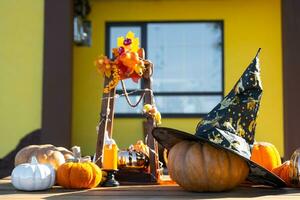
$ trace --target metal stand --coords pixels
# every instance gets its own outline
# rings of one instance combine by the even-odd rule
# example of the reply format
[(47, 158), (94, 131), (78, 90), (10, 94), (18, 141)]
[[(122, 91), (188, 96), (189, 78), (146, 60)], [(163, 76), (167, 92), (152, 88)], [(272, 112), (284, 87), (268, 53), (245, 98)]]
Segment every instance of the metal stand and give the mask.
[(114, 175), (117, 172), (114, 170), (103, 170), (107, 172), (107, 180), (105, 180), (105, 182), (100, 186), (105, 187), (115, 187), (119, 186), (119, 182), (115, 180)]

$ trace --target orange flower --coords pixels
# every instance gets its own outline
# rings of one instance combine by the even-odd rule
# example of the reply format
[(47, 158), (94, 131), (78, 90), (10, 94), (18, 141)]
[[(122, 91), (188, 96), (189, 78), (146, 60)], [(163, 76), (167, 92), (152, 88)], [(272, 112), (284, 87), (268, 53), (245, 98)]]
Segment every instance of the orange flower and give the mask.
[(109, 78), (111, 75), (112, 68), (110, 62), (110, 60), (106, 57), (108, 56), (105, 56), (101, 55), (95, 62), (95, 64), (97, 68), (99, 73), (103, 74), (107, 77)]
[(130, 71), (130, 72), (129, 76), (134, 70), (135, 66), (139, 63), (139, 59), (137, 53), (131, 52), (127, 52), (119, 56), (119, 59), (122, 63), (124, 65), (127, 67), (128, 67), (128, 71)]

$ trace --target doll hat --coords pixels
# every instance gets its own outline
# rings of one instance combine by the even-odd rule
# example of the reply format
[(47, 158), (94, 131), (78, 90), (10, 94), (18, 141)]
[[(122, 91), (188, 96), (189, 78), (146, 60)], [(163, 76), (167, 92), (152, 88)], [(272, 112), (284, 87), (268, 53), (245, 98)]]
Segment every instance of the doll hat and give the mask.
[(229, 151), (239, 156), (247, 161), (250, 169), (248, 178), (252, 183), (268, 185), (275, 187), (283, 187), (286, 185), (284, 181), (270, 171), (250, 160), (252, 147), (254, 142), (256, 119), (259, 108), (262, 91), (258, 54), (260, 50), (260, 48), (252, 62), (247, 68), (241, 77), (226, 97), (201, 120), (196, 128), (196, 133), (194, 134), (185, 133), (185, 132), (169, 128), (158, 127), (153, 129), (152, 133), (155, 139), (163, 146), (168, 149), (169, 149), (177, 143), (183, 140), (197, 141), (202, 143), (206, 142), (218, 148), (221, 148)]

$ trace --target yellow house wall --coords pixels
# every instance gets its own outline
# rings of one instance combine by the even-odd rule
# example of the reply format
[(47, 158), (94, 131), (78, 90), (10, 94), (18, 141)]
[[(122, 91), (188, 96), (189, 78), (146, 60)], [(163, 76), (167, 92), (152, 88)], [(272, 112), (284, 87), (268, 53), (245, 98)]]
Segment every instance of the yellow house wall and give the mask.
[(42, 84), (43, 29), (44, 9), (44, 0), (1, 0), (0, 3), (0, 93), (0, 134), (1, 138), (0, 153), (0, 158), (4, 156), (13, 149), (22, 137), (32, 131), (41, 127), (41, 106)]
[[(225, 72), (225, 93), (230, 90), (254, 56), (258, 48), (262, 47), (261, 60), (261, 72), (264, 90), (257, 126), (256, 141), (268, 141), (276, 145), (283, 156), (283, 107), (282, 84), (281, 13), (280, 0), (254, 0), (250, 1), (232, 0), (200, 0), (196, 1), (192, 0), (181, 1), (159, 0), (161, 1), (145, 0), (131, 1), (127, 0), (101, 1), (93, 0), (92, 5), (92, 12), (89, 17), (92, 21), (93, 33), (91, 47), (74, 47), (74, 74), (73, 103), (72, 144), (81, 145), (84, 153), (91, 154), (95, 153), (96, 137), (96, 127), (99, 117), (101, 92), (103, 87), (103, 80), (96, 72), (93, 63), (98, 54), (104, 54), (105, 38), (105, 21), (141, 21), (164, 20), (224, 20), (224, 50)], [(143, 139), (142, 119), (115, 119), (113, 136), (121, 148), (127, 147), (138, 139)], [(163, 119), (163, 126), (176, 128), (193, 133), (199, 119)]]

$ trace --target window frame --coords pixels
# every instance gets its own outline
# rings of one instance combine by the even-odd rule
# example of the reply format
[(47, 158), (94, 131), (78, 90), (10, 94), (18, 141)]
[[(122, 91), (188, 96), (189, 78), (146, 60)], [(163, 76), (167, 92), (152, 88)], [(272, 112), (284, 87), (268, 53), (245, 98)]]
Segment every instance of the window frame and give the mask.
[[(222, 54), (221, 69), (221, 85), (222, 83), (221, 90), (223, 91), (217, 92), (159, 92), (153, 91), (154, 96), (220, 96), (224, 99), (224, 20), (183, 20), (167, 21), (161, 20), (163, 21), (137, 21), (139, 22), (133, 21), (109, 21), (105, 22), (105, 54), (110, 55), (111, 48), (109, 43), (111, 38), (110, 29), (112, 27), (117, 27), (136, 26), (141, 28), (141, 37), (140, 44), (141, 42), (141, 47), (145, 49), (146, 55), (145, 55), (147, 60), (147, 25), (153, 23), (160, 23), (164, 24), (169, 23), (219, 23), (221, 30), (221, 41), (222, 39), (221, 47)], [(202, 117), (206, 115), (206, 113), (161, 113), (162, 117), (167, 118), (197, 118)], [(115, 118), (143, 118), (143, 115), (138, 113), (115, 113)], [(123, 93), (122, 90), (116, 90), (116, 93), (119, 94)], [(140, 95), (140, 91), (136, 93), (130, 96), (136, 96)], [(144, 83), (141, 78), (140, 89)], [(130, 92), (134, 90), (126, 90)]]

